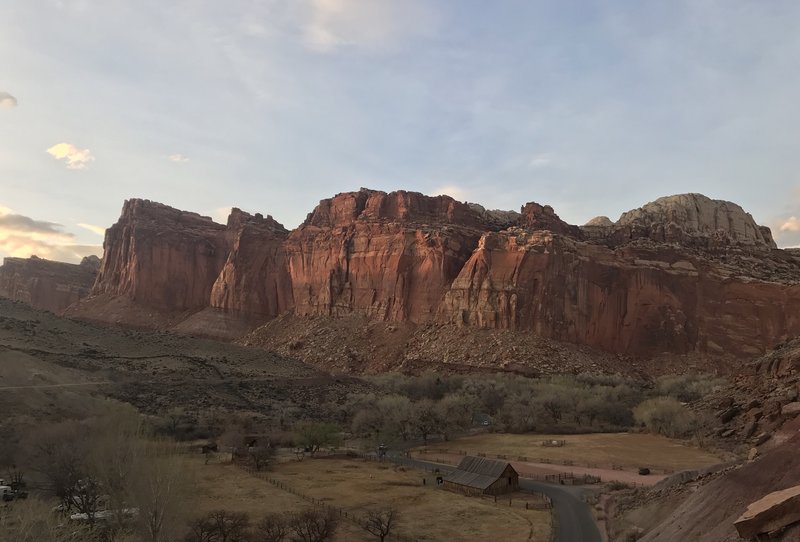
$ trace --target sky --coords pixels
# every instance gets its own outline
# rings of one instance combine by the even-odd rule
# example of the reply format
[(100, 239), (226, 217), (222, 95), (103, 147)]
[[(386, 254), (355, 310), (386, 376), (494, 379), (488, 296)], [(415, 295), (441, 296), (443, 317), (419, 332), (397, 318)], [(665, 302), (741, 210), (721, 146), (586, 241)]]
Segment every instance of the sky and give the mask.
[(694, 192), (739, 203), (760, 223), (771, 227), (780, 247), (800, 244), (800, 1), (690, 0), (653, 1), (633, 0), (225, 0), (7, 0), (0, 16), (0, 256), (38, 256), (69, 261), (101, 252), (103, 230), (116, 221), (125, 198), (146, 198), (225, 221), (230, 206), (271, 215), (290, 229), (299, 225), (320, 199), (364, 187), (448, 195), (492, 208), (517, 209), (529, 200), (551, 205), (568, 222), (580, 224), (599, 214), (612, 217), (664, 195)]

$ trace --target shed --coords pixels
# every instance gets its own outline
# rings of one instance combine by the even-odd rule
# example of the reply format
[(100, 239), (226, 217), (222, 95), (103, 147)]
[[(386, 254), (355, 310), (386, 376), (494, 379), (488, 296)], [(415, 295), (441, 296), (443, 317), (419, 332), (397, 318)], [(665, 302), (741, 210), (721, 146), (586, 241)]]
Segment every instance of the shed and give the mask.
[(461, 461), (456, 469), (444, 477), (443, 484), (446, 489), (470, 495), (498, 495), (513, 492), (519, 490), (519, 475), (510, 463), (479, 457), (466, 456)]

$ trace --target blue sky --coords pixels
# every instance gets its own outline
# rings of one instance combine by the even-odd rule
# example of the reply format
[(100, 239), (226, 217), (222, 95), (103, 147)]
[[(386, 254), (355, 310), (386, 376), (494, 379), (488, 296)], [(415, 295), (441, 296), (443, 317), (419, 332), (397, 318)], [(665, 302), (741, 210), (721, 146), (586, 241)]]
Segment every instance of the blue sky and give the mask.
[(362, 187), (444, 193), (492, 208), (517, 209), (528, 200), (551, 205), (565, 220), (579, 224), (600, 213), (616, 219), (620, 213), (663, 195), (693, 191), (739, 203), (761, 223), (771, 226), (781, 246), (800, 245), (800, 186), (800, 3), (795, 1), (683, 0), (668, 1), (402, 0), (249, 0), (207, 1), (29, 0), (5, 3), (0, 20), (0, 255), (30, 255), (73, 260), (99, 249), (101, 229), (115, 221), (125, 198), (143, 197), (223, 219), (231, 205), (273, 216), (290, 228), (298, 225), (321, 198)]

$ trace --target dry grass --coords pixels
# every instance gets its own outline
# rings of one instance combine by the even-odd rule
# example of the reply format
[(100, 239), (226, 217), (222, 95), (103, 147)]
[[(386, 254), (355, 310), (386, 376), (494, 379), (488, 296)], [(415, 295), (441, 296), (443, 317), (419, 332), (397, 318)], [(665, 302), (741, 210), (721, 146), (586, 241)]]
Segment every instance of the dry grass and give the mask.
[[(400, 512), (396, 532), (417, 540), (503, 540), (509, 542), (532, 540), (548, 541), (550, 530), (550, 511), (530, 511), (496, 505), (489, 500), (467, 497), (436, 488), (431, 474), (422, 471), (397, 469), (392, 465), (344, 459), (307, 459), (301, 462), (291, 461), (279, 464), (268, 475), (305, 494), (358, 514), (368, 509), (391, 505)], [(255, 519), (269, 512), (293, 511), (308, 507), (307, 502), (235, 467), (227, 465), (203, 465), (197, 462), (198, 513), (220, 508), (248, 511)], [(350, 522), (344, 522), (336, 540), (361, 541), (372, 540)], [(422, 477), (427, 477), (428, 485), (422, 486)]]
[[(232, 464), (213, 464), (205, 465), (199, 459), (192, 462), (195, 475), (196, 499), (192, 517), (199, 517), (211, 511), (221, 509), (248, 513), (254, 522), (269, 514), (301, 511), (311, 506), (308, 502), (253, 476)], [(359, 528), (348, 522), (342, 522), (337, 529), (335, 542), (343, 542), (368, 540)]]
[[(472, 456), (478, 453), (497, 454), (506, 454), (511, 460), (523, 455), (532, 462), (543, 460), (554, 462), (572, 461), (577, 465), (596, 465), (602, 467), (617, 465), (630, 469), (645, 465), (652, 468), (676, 471), (707, 466), (719, 463), (724, 460), (724, 456), (690, 446), (680, 441), (657, 435), (633, 433), (605, 433), (574, 435), (502, 434), (490, 433), (466, 437), (452, 441), (430, 445), (426, 448), (433, 451), (450, 450), (463, 450)], [(548, 447), (540, 445), (543, 440), (566, 440), (564, 447)]]

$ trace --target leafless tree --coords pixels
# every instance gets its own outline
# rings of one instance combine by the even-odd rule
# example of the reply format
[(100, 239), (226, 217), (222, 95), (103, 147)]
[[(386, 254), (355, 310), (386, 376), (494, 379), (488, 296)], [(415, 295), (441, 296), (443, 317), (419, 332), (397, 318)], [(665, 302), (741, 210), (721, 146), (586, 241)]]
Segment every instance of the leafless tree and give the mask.
[(332, 512), (322, 512), (314, 510), (308, 510), (303, 512), (293, 514), (289, 521), (289, 528), (293, 534), (293, 540), (297, 542), (323, 542), (331, 539), (335, 531), (337, 524), (337, 519)]
[(190, 524), (190, 531), (185, 538), (185, 542), (248, 542), (250, 521), (248, 514), (221, 510), (211, 512), (207, 515), (196, 520)]
[(282, 542), (287, 540), (288, 532), (288, 528), (286, 518), (277, 514), (273, 514), (265, 517), (256, 525), (252, 537), (252, 542)]
[(255, 470), (259, 471), (269, 466), (276, 454), (276, 450), (271, 446), (267, 445), (265, 446), (256, 446), (248, 448), (248, 453), (252, 465)]
[(397, 518), (397, 511), (393, 507), (390, 507), (378, 510), (372, 510), (368, 512), (366, 518), (362, 524), (363, 529), (374, 536), (379, 540), (383, 542), (390, 533), (394, 526)]
[(184, 512), (188, 507), (187, 472), (182, 458), (178, 455), (174, 445), (152, 442), (142, 447), (134, 469), (135, 475), (130, 482), (129, 491), (131, 505), (138, 509), (137, 528), (142, 538), (150, 542), (174, 540), (177, 533), (184, 525)]

